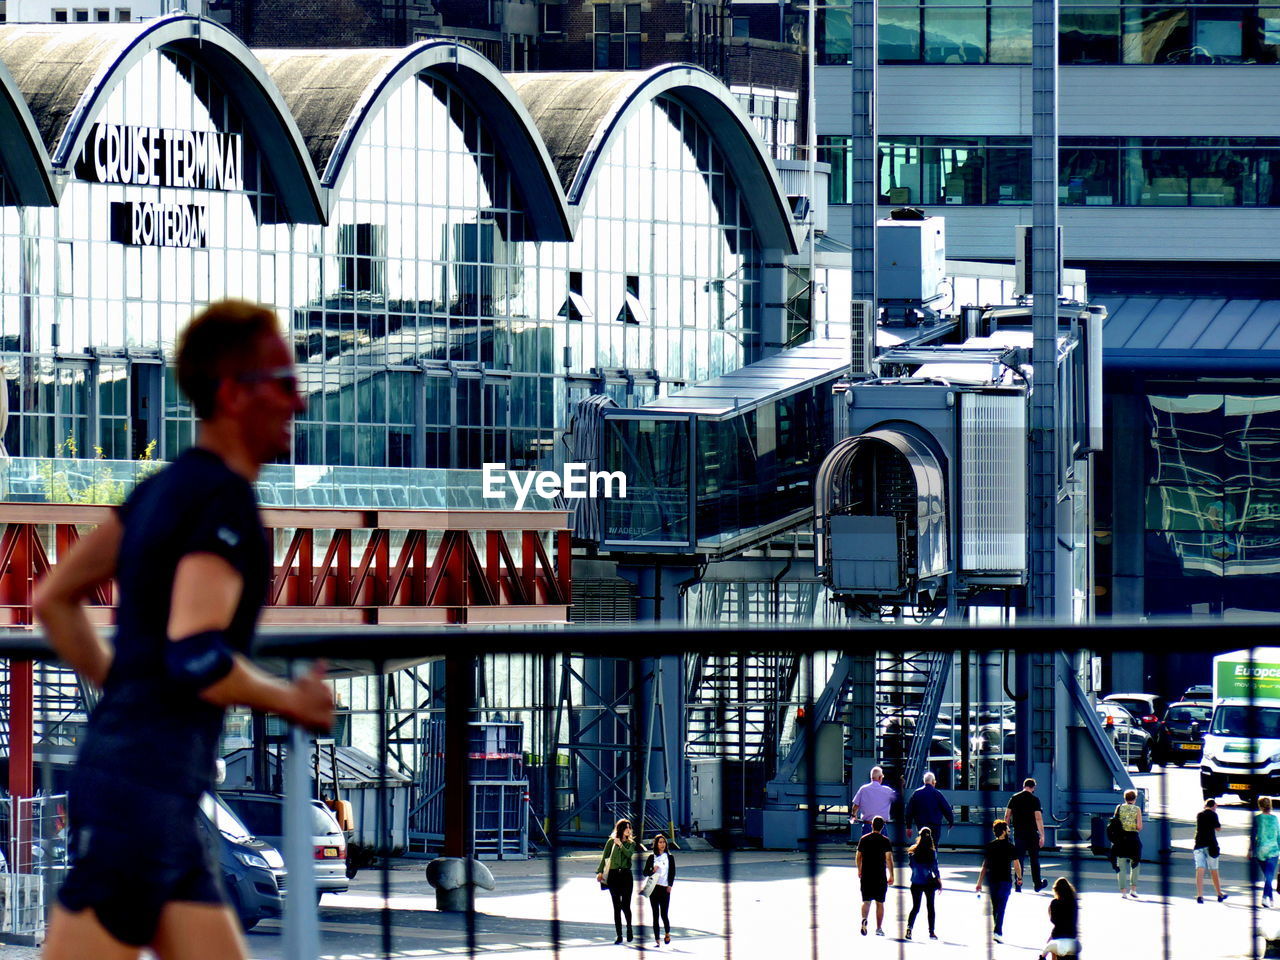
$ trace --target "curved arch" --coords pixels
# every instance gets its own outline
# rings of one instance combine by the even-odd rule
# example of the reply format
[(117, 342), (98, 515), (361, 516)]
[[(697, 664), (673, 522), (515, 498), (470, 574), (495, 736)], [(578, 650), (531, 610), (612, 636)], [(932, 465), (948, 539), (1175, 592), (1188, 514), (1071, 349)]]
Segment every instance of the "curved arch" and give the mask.
[(672, 97), (690, 109), (709, 129), (748, 202), (752, 222), (763, 247), (797, 252), (798, 240), (787, 199), (769, 154), (736, 98), (716, 77), (699, 67), (677, 64), (659, 67), (642, 74), (523, 74), (509, 78), (523, 100), (530, 105), (556, 162), (565, 190), (578, 218), (597, 166), (631, 118), (644, 106), (661, 95)]
[(122, 77), (147, 54), (162, 49), (172, 49), (209, 68), (239, 106), (248, 131), (257, 143), (289, 223), (325, 223), (325, 212), (318, 181), (297, 126), (280, 93), (261, 64), (238, 38), (216, 23), (182, 13), (128, 26), (58, 24), (55, 31), (44, 25), (18, 25), (0, 33), (0, 54), (14, 71), (50, 153), (54, 172), (69, 172), (82, 151), (93, 123)]
[(32, 114), (26, 101), (9, 71), (0, 62), (0, 169), (4, 174), (18, 205), (29, 206), (53, 206), (56, 201), (50, 159)]
[(911, 494), (915, 500), (914, 508), (900, 504), (895, 510), (895, 518), (902, 523), (911, 543), (912, 558), (920, 579), (942, 575), (948, 571), (946, 483), (945, 471), (928, 438), (913, 424), (897, 421), (887, 421), (857, 436), (845, 438), (834, 446), (820, 465), (814, 482), (815, 505), (815, 558), (819, 567), (827, 566), (832, 555), (830, 541), (834, 517), (845, 515), (860, 516), (880, 516), (853, 510), (846, 500), (851, 473), (865, 455), (874, 459), (879, 453), (900, 461), (911, 478)]
[[(335, 203), (340, 188), (351, 168), (354, 154), (368, 127), (399, 87), (425, 73), (455, 82), (484, 117), (493, 138), (508, 160), (508, 166), (526, 208), (530, 239), (561, 241), (571, 240), (569, 208), (546, 147), (531, 115), (506, 79), (491, 62), (470, 47), (448, 40), (428, 40), (402, 51), (352, 51), (351, 58), (357, 57), (369, 78), (361, 90), (354, 89), (340, 129), (336, 129), (336, 106), (327, 110), (329, 130), (308, 130), (318, 138), (314, 145), (325, 152), (322, 181), (331, 192), (330, 204)], [(268, 70), (281, 78), (288, 97), (295, 97), (294, 87), (282, 79), (290, 62), (297, 64), (298, 59), (284, 51), (272, 55)], [(333, 79), (325, 76), (327, 92), (332, 93)]]

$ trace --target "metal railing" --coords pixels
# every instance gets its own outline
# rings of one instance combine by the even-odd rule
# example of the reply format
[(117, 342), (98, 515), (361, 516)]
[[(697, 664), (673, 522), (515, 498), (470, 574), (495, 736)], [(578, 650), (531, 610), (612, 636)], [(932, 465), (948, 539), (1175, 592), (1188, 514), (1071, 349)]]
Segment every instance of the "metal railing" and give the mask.
[[(858, 927), (859, 884), (841, 804), (817, 797), (813, 785), (830, 778), (832, 758), (851, 798), (867, 764), (845, 755), (842, 741), (808, 727), (824, 680), (813, 664), (836, 650), (865, 656), (877, 650), (1001, 651), (1058, 662), (1058, 651), (1161, 651), (1151, 685), (1167, 686), (1167, 655), (1259, 648), (1271, 642), (1275, 624), (1197, 624), (984, 627), (909, 627), (890, 630), (621, 628), (514, 629), (458, 630), (365, 630), (271, 633), (261, 638), (259, 654), (294, 666), (321, 656), (373, 677), (380, 691), (374, 757), (377, 767), (375, 882), (359, 881), (357, 895), (317, 907), (311, 820), (311, 744), (300, 731), (290, 731), (285, 775), (287, 895), (280, 952), (292, 960), (348, 952), (385, 958), (427, 949), (470, 956), (511, 949), (556, 957), (579, 946), (608, 943), (615, 932), (607, 899), (594, 884), (595, 865), (602, 846), (570, 848), (565, 835), (582, 833), (555, 815), (561, 771), (548, 756), (531, 778), (546, 775), (545, 806), (532, 810), (534, 860), (492, 863), (498, 889), (477, 892), (459, 913), (430, 910), (426, 881), (408, 876), (394, 859), (397, 825), (389, 783), (387, 669), (408, 660), (438, 659), (443, 669), (448, 766), (471, 720), (492, 718), (492, 708), (476, 708), (470, 679), (480, 658), (536, 654), (549, 664), (569, 654), (603, 664), (630, 659), (639, 678), (642, 659), (782, 649), (805, 662), (790, 701), (808, 709), (796, 722), (813, 749), (789, 768), (796, 781), (785, 806), (771, 808), (747, 763), (723, 763), (713, 796), (688, 797), (689, 784), (655, 782), (661, 763), (647, 738), (626, 745), (623, 765), (647, 775), (630, 777), (624, 795), (609, 795), (603, 808), (617, 812), (646, 810), (644, 842), (656, 827), (679, 830), (679, 892), (672, 897), (675, 939), (683, 949), (702, 955), (846, 957)], [(1122, 898), (1108, 857), (1104, 818), (1086, 812), (1088, 796), (1117, 784), (1089, 764), (1084, 726), (1065, 723), (1040, 784), (1046, 838), (1041, 857), (1045, 881), (1065, 876), (1080, 893), (1080, 936), (1089, 958), (1224, 958), (1280, 956), (1280, 918), (1262, 905), (1251, 839), (1253, 812), (1228, 798), (1221, 807), (1222, 880), (1229, 900), (1217, 903), (1211, 876), (1203, 877), (1206, 904), (1195, 904), (1191, 822), (1204, 805), (1194, 768), (1177, 764), (1134, 776), (1145, 818), (1138, 903)], [(888, 888), (886, 938), (861, 941), (868, 956), (906, 957), (931, 948), (941, 957), (1015, 955), (1041, 950), (1049, 933), (1047, 897), (1031, 900), (1031, 884), (1009, 903), (1002, 947), (972, 897), (982, 855), (967, 839), (959, 846), (943, 833), (938, 929), (944, 943), (923, 945), (902, 938), (912, 898), (903, 810), (894, 805), (889, 832), (897, 847), (895, 883)], [(30, 855), (28, 838), (49, 836), (62, 812), (56, 796), (10, 802), (9, 842), (11, 876)], [(471, 793), (447, 778), (443, 854), (473, 855), (466, 829)], [(985, 833), (1015, 790), (983, 781), (954, 819)], [(731, 826), (705, 821), (698, 832), (711, 844), (687, 843), (691, 808), (700, 801), (725, 808), (734, 792), (750, 795), (745, 823)], [(964, 695), (974, 707), (1027, 695), (1017, 675), (978, 670)], [(22, 910), (49, 903), (9, 879), (0, 938), (17, 931)], [(0, 634), (0, 657), (48, 660), (50, 653), (38, 635)], [(656, 823), (650, 798), (662, 788), (681, 798), (682, 810), (672, 823)], [(644, 689), (619, 690), (613, 710), (641, 715), (650, 699)], [(791, 829), (789, 850), (747, 849), (782, 821)], [(562, 701), (549, 695), (531, 708), (530, 723), (552, 726)], [(631, 920), (643, 944), (652, 918), (649, 902), (637, 902)], [(1252, 722), (1247, 742), (1255, 747), (1271, 732)], [(915, 942), (929, 936), (925, 912), (914, 921)], [(571, 777), (585, 791), (591, 764), (584, 762)], [(467, 860), (466, 876), (480, 882), (484, 871)], [(602, 767), (594, 782), (623, 782)], [(341, 951), (324, 939), (343, 929)], [(1248, 686), (1250, 704), (1259, 697), (1259, 680)], [(1004, 730), (999, 713), (984, 726)]]

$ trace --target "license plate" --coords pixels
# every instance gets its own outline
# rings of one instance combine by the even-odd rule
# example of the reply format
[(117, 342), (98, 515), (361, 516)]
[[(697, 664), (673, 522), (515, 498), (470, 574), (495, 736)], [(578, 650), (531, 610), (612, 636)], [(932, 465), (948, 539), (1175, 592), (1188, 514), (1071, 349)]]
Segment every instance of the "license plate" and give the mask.
[(1228, 783), (1228, 789), (1232, 791), (1248, 791), (1252, 789), (1250, 785), (1246, 783)]
[(1180, 748), (1186, 750), (1198, 750), (1202, 747), (1198, 744), (1188, 743), (1180, 744)]

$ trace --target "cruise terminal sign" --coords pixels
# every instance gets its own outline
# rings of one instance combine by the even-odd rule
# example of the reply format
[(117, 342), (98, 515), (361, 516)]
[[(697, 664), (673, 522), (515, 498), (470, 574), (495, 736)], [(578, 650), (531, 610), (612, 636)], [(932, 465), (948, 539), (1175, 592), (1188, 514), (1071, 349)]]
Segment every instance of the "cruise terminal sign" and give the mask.
[[(221, 191), (244, 190), (243, 138), (240, 134), (101, 123), (92, 126), (85, 148), (76, 165), (76, 176), (88, 182)], [(112, 202), (111, 207), (111, 240), (141, 246), (207, 247), (208, 211), (202, 204), (178, 204), (147, 201)]]

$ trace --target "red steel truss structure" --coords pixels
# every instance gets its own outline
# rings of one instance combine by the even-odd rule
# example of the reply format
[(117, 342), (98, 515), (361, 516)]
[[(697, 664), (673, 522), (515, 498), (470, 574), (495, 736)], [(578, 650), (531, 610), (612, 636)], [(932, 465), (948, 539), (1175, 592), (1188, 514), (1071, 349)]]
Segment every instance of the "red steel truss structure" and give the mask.
[[(275, 544), (276, 566), (262, 623), (281, 625), (566, 623), (570, 601), (571, 540), (568, 514), (562, 511), (409, 510), (289, 508), (263, 510), (263, 521)], [(111, 507), (64, 504), (0, 504), (0, 626), (31, 626), (34, 585), (83, 534), (108, 517)], [(11, 796), (32, 795), (32, 663), (14, 661), (10, 666)], [(115, 584), (106, 584), (89, 597), (90, 618), (106, 626), (114, 622)]]

